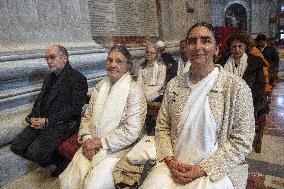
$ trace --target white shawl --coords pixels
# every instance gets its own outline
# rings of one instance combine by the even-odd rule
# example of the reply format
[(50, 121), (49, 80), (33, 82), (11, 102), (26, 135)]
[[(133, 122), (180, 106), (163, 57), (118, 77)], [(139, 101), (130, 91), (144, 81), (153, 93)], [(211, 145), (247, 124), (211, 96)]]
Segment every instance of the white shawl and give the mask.
[(215, 144), (216, 134), (216, 130), (217, 126), (215, 120), (211, 111), (208, 96), (209, 91), (211, 90), (218, 76), (219, 72), (218, 68), (215, 68), (212, 72), (196, 84), (191, 86), (190, 86), (192, 91), (188, 98), (183, 110), (180, 123), (177, 126), (177, 141), (174, 147), (174, 152), (176, 157), (178, 161), (188, 164), (194, 164), (200, 161), (205, 157), (211, 153)]
[[(110, 82), (109, 78), (104, 79), (103, 83), (99, 91), (96, 99), (94, 99), (93, 115), (91, 125), (91, 131), (94, 136), (102, 138), (109, 132), (117, 128), (120, 122), (124, 109), (126, 105), (127, 99), (129, 93), (131, 81), (131, 76), (127, 72), (112, 86)], [(92, 172), (95, 166), (103, 160), (108, 157), (107, 150), (101, 149), (97, 154), (93, 156), (92, 161), (89, 161), (82, 153), (82, 147), (76, 153), (72, 161), (64, 171), (59, 177), (61, 189), (79, 189), (83, 188), (86, 179)]]
[[(93, 115), (91, 125), (91, 131), (93, 136), (100, 137), (103, 141), (104, 136), (108, 134), (111, 131), (117, 128), (120, 122), (124, 109), (126, 105), (127, 99), (129, 93), (131, 81), (131, 76), (127, 72), (113, 85), (111, 85), (109, 78), (105, 78), (93, 105)], [(108, 151), (101, 149), (92, 159), (94, 166), (106, 157)]]
[(224, 69), (241, 77), (242, 77), (247, 67), (247, 59), (248, 57), (246, 53), (244, 53), (241, 58), (240, 61), (239, 65), (236, 68), (235, 64), (236, 64), (234, 59), (232, 55), (229, 57), (225, 65), (224, 64)]
[[(150, 81), (149, 85), (153, 86), (157, 85), (158, 75), (158, 64), (156, 60), (153, 64), (153, 66), (148, 66), (148, 65), (144, 68), (142, 72), (143, 74), (143, 76), (147, 82), (147, 79), (145, 78), (150, 77), (151, 77), (150, 80)], [(148, 76), (149, 72), (148, 74), (148, 69), (152, 69), (152, 76)]]

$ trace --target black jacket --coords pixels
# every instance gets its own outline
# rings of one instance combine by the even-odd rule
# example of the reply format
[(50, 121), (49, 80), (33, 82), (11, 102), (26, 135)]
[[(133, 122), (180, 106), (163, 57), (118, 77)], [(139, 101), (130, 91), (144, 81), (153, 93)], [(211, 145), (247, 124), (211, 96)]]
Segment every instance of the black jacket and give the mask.
[(166, 83), (176, 76), (177, 76), (178, 64), (174, 59), (171, 54), (170, 54), (166, 52), (165, 52), (161, 54), (161, 57), (163, 62), (166, 66), (167, 70), (166, 71)]
[(87, 80), (85, 76), (71, 67), (69, 63), (66, 63), (65, 67), (54, 83), (52, 77), (54, 77), (51, 72), (44, 80), (41, 91), (38, 97), (35, 102), (31, 113), (27, 116), (27, 120), (32, 117), (43, 117), (48, 118), (48, 125), (55, 125), (63, 123), (73, 122), (75, 121), (79, 123), (80, 122), (81, 112), (83, 106), (86, 102), (87, 98), (87, 93), (88, 89)]
[[(252, 93), (254, 108), (255, 117), (257, 117), (261, 115), (262, 114), (269, 113), (269, 108), (267, 99), (265, 91), (265, 83), (266, 85), (265, 79), (263, 75), (263, 69), (264, 63), (262, 59), (253, 55), (247, 53), (248, 57), (247, 62), (248, 64), (246, 69), (243, 75), (242, 79), (244, 79), (250, 88)], [(226, 57), (220, 59), (219, 64), (224, 67), (229, 57), (230, 56), (226, 56)]]
[(278, 67), (279, 65), (279, 55), (275, 47), (271, 46), (267, 46), (262, 50), (264, 51), (262, 51), (265, 58), (270, 64), (272, 69), (274, 69)]

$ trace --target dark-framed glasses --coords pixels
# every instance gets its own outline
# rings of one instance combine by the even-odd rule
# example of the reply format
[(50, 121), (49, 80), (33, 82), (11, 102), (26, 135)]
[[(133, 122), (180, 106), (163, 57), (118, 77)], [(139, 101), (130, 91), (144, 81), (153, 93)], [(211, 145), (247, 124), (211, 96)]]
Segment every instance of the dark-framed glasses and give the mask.
[(55, 55), (48, 55), (50, 56), (45, 56), (46, 61), (52, 60), (50, 61), (55, 61), (55, 60), (57, 56)]

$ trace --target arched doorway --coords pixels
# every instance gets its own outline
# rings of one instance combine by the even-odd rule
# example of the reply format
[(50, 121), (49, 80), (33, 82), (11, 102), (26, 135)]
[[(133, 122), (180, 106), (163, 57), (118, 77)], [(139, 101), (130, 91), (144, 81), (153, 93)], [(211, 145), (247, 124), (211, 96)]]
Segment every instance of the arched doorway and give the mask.
[(232, 26), (240, 28), (242, 30), (247, 30), (247, 12), (245, 8), (240, 4), (236, 3), (235, 3), (231, 5), (230, 5), (227, 9), (225, 13), (225, 26)]

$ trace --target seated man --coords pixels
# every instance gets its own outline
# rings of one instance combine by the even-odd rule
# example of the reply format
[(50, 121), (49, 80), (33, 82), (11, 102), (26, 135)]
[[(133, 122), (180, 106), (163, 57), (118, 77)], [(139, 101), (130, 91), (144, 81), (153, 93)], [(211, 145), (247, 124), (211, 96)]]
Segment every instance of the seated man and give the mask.
[(52, 45), (46, 49), (45, 56), (48, 66), (52, 73), (49, 74), (44, 80), (41, 91), (33, 106), (32, 112), (28, 115), (26, 119), (29, 124), (14, 140), (11, 145), (11, 149), (14, 153), (37, 163), (42, 166), (47, 166), (56, 163), (57, 167), (52, 175), (57, 177), (67, 164), (66, 160), (57, 153), (58, 147), (62, 141), (74, 133), (78, 131), (82, 106), (86, 103), (88, 86), (86, 77), (71, 67), (68, 60), (68, 54), (66, 49), (59, 45)]

